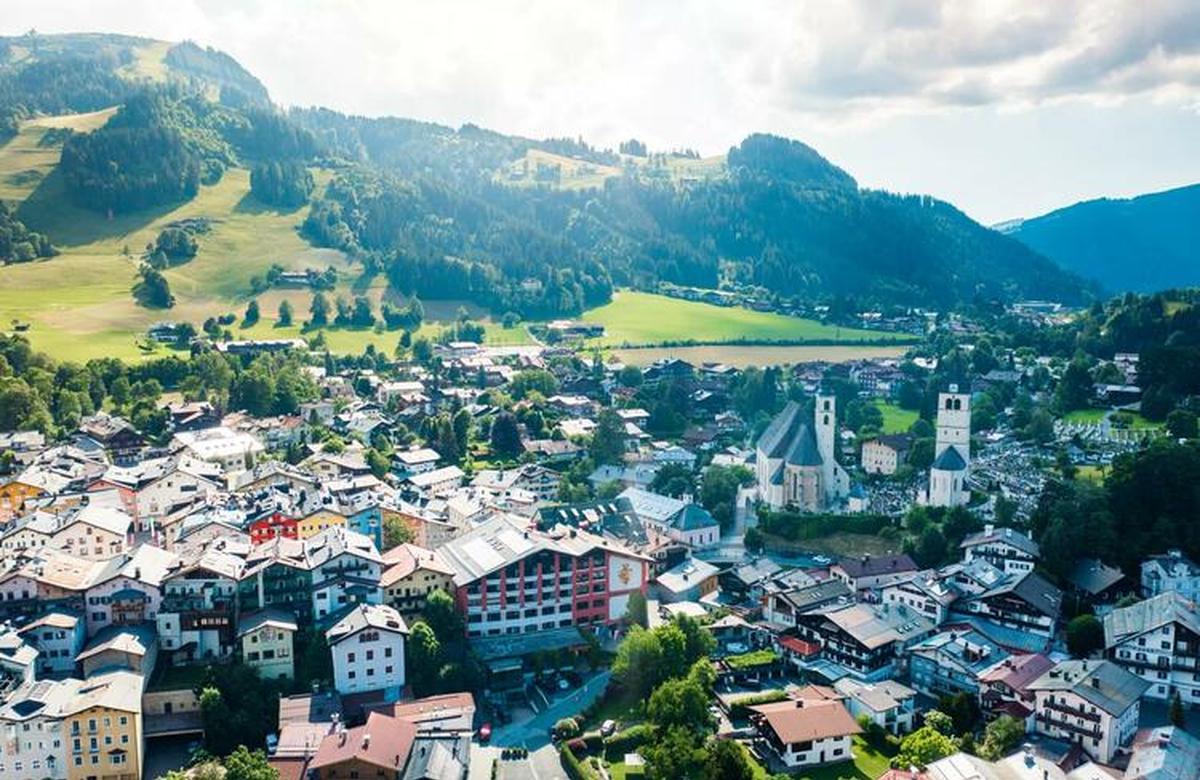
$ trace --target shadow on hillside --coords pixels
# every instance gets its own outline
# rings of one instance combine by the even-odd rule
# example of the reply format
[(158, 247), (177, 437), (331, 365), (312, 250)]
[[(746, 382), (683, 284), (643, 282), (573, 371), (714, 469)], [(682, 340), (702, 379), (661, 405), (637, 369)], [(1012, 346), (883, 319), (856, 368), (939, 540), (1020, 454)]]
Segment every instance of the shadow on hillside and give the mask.
[(239, 200), (232, 211), (239, 214), (258, 215), (262, 214), (284, 216), (298, 214), (309, 204), (307, 202), (295, 207), (280, 207), (267, 204), (259, 200), (250, 192), (246, 192)]
[[(69, 194), (63, 175), (56, 169), (45, 176), (35, 189), (18, 208), (18, 217), (29, 229), (47, 234), (54, 245), (60, 248), (83, 245), (97, 241), (117, 239), (142, 229), (182, 205), (183, 201), (158, 206), (127, 214), (119, 214), (109, 218), (105, 214), (86, 209), (74, 204)], [(141, 247), (131, 247), (135, 251)]]

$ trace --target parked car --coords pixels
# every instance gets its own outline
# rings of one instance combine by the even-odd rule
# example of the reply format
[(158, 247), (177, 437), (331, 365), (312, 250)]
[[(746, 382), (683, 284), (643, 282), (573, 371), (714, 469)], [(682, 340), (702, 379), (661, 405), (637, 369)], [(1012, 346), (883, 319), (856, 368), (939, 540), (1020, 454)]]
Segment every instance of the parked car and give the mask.
[(607, 719), (602, 724), (600, 728), (600, 735), (603, 737), (608, 737), (615, 733), (617, 726), (616, 722), (611, 719)]

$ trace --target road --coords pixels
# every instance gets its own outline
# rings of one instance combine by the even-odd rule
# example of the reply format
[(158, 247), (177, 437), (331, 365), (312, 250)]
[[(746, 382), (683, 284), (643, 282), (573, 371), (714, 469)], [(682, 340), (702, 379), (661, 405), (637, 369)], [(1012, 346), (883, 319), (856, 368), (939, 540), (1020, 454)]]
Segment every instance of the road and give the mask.
[(495, 745), (505, 747), (525, 747), (532, 751), (549, 744), (549, 730), (560, 719), (575, 715), (601, 696), (606, 688), (611, 675), (610, 671), (605, 670), (584, 681), (578, 690), (554, 701), (548, 708), (532, 718), (523, 722), (515, 722), (494, 730), (491, 742)]

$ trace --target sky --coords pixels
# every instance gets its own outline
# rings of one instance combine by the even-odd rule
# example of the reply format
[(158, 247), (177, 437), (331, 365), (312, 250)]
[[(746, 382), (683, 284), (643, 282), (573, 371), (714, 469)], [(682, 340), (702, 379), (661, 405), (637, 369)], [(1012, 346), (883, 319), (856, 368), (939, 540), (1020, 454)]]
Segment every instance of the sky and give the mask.
[(723, 153), (751, 132), (769, 132), (805, 141), (856, 177), (861, 185), (943, 197), (983, 223), (1036, 215), (1086, 198), (1127, 196), (1200, 182), (1200, 3), (1195, 0), (975, 0), (971, 2), (928, 0), (445, 0), (418, 3), (401, 0), (3, 0), (0, 33), (102, 31), (199, 42), (228, 52), (259, 78), (280, 105), (319, 105), (350, 113), (410, 117), (458, 126), (466, 122), (531, 137), (580, 136), (597, 147), (613, 147), (624, 138), (639, 138), (656, 151), (690, 147), (706, 155)]

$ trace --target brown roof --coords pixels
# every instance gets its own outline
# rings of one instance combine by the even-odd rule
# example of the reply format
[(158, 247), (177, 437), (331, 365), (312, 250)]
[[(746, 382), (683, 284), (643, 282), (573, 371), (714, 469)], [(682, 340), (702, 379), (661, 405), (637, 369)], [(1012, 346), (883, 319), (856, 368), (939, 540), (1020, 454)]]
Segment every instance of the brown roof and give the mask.
[(863, 730), (840, 702), (822, 700), (780, 702), (755, 706), (750, 708), (760, 714), (770, 728), (783, 743), (794, 743), (858, 734)]
[(310, 765), (310, 769), (318, 769), (355, 760), (389, 770), (401, 771), (407, 762), (415, 740), (417, 731), (415, 724), (409, 721), (374, 712), (369, 714), (365, 725), (332, 734), (323, 740)]
[(450, 711), (474, 711), (475, 703), (472, 694), (468, 692), (460, 692), (431, 696), (402, 703), (396, 703), (390, 706), (392, 716), (419, 722), (431, 716), (441, 716)]
[(1053, 662), (1042, 654), (1013, 655), (993, 666), (980, 675), (980, 680), (984, 682), (998, 682), (1003, 683), (1015, 691), (1024, 691), (1026, 687), (1054, 666)]
[(287, 759), (271, 758), (267, 763), (277, 771), (279, 780), (302, 780), (306, 773), (307, 769), (307, 762), (303, 758), (293, 759)]
[(387, 567), (381, 577), (380, 586), (387, 587), (421, 569), (452, 576), (455, 571), (436, 552), (411, 544), (404, 543), (390, 549), (382, 555), (383, 561)]

